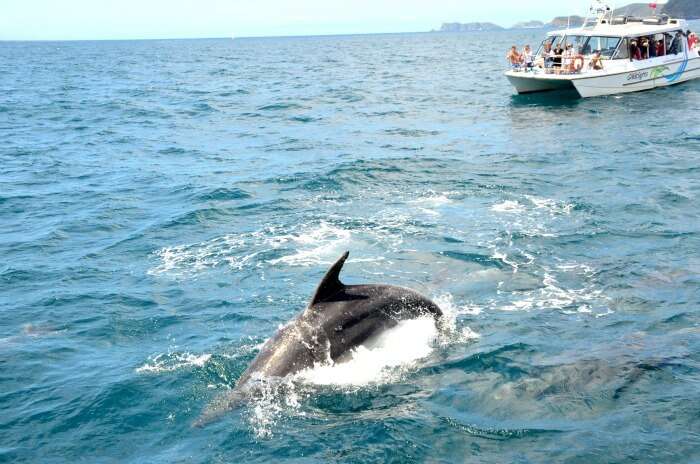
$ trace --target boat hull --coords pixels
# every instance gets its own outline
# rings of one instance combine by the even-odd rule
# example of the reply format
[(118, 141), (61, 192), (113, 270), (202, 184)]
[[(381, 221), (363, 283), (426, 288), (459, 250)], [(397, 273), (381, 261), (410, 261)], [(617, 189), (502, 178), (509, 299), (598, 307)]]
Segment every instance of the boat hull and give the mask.
[(553, 76), (549, 78), (545, 77), (538, 77), (530, 76), (525, 73), (520, 73), (510, 72), (505, 75), (519, 94), (525, 94), (541, 92), (569, 90), (574, 90), (575, 88), (571, 80), (565, 79), (558, 79)]
[(670, 86), (691, 80), (700, 77), (700, 57), (692, 58), (690, 56), (688, 60), (664, 62), (660, 59), (656, 66), (629, 72), (593, 77), (587, 77), (573, 80), (573, 84), (581, 97), (586, 98), (609, 95), (635, 92)]
[(673, 85), (695, 79), (700, 77), (700, 58), (696, 50), (686, 55), (678, 55), (662, 57), (647, 61), (643, 67), (639, 67), (640, 62), (629, 62), (626, 69), (608, 73), (596, 72), (574, 75), (557, 75), (508, 71), (505, 75), (519, 94), (574, 89), (581, 97), (586, 98), (627, 93), (635, 92)]

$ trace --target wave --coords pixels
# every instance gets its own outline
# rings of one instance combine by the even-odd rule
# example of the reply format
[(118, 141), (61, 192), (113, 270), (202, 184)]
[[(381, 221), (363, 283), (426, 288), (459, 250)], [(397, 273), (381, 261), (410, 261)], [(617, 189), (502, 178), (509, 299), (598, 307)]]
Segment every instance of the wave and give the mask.
[(348, 246), (352, 235), (350, 231), (333, 226), (323, 221), (319, 227), (308, 229), (299, 235), (293, 234), (276, 238), (278, 244), (293, 244), (297, 251), (293, 254), (287, 255), (277, 259), (270, 260), (269, 263), (273, 265), (280, 264), (284, 264), (292, 266), (308, 266), (322, 264), (331, 264)]
[[(552, 268), (546, 266), (542, 267), (541, 287), (530, 290), (516, 290), (510, 293), (511, 301), (499, 308), (505, 311), (526, 311), (544, 309), (561, 310), (566, 314), (584, 313), (602, 317), (612, 313), (607, 304), (609, 300), (604, 294), (602, 289), (598, 288), (593, 278), (596, 272), (591, 266), (579, 263), (562, 263)], [(576, 281), (581, 280), (584, 282), (575, 288), (569, 288), (558, 281), (560, 277)]]
[(479, 438), (483, 438), (491, 440), (507, 440), (515, 438), (522, 438), (533, 437), (545, 434), (555, 434), (562, 433), (562, 430), (550, 429), (524, 428), (503, 428), (478, 426), (473, 424), (464, 424), (454, 418), (448, 417), (441, 417), (441, 420), (445, 422), (448, 426), (456, 428), (460, 431), (468, 435)]
[[(161, 275), (188, 276), (221, 266), (229, 266), (235, 269), (281, 265), (305, 267), (332, 264), (344, 250), (356, 248), (361, 244), (381, 244), (382, 248), (392, 251), (400, 250), (404, 235), (415, 233), (420, 226), (409, 217), (387, 210), (366, 221), (355, 222), (344, 220), (334, 222), (322, 221), (305, 223), (287, 228), (283, 226), (271, 226), (256, 231), (238, 234), (231, 234), (198, 243), (165, 247), (152, 254), (160, 262), (148, 271), (148, 275)], [(381, 261), (385, 259), (382, 255), (374, 257), (352, 257), (351, 262)]]
[(517, 201), (507, 200), (503, 202), (492, 206), (491, 209), (492, 211), (500, 213), (521, 213), (526, 211), (526, 207)]
[(196, 199), (202, 201), (227, 201), (232, 200), (247, 199), (252, 198), (250, 194), (238, 188), (218, 188), (204, 192), (197, 195)]
[(262, 106), (257, 108), (258, 111), (276, 111), (291, 110), (295, 110), (306, 109), (305, 107), (299, 104), (293, 103), (278, 103), (274, 104), (270, 104)]
[(208, 354), (195, 355), (187, 352), (175, 353), (160, 354), (150, 357), (146, 363), (136, 369), (136, 373), (145, 373), (154, 374), (166, 372), (170, 372), (185, 368), (194, 367), (202, 367), (211, 359), (212, 355)]

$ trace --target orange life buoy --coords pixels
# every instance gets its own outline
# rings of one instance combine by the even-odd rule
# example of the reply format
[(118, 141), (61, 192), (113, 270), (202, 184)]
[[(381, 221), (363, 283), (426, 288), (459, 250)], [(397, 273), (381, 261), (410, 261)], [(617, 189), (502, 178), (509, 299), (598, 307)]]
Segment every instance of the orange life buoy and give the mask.
[(579, 55), (574, 58), (573, 65), (574, 69), (578, 72), (582, 70), (584, 66), (584, 57), (581, 55)]

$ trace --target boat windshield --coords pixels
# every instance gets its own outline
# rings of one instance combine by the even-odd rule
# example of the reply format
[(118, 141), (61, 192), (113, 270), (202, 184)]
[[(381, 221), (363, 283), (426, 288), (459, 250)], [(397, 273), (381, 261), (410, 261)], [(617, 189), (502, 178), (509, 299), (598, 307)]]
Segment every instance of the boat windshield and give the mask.
[(590, 52), (586, 52), (585, 47), (587, 41), (589, 37), (580, 35), (570, 35), (572, 36), (567, 35), (565, 38), (565, 45), (572, 45), (574, 50), (578, 53), (586, 54), (590, 54)]
[(564, 36), (560, 35), (555, 35), (553, 36), (548, 36), (542, 43), (535, 56), (542, 57), (547, 44), (551, 45), (552, 49), (556, 48), (557, 45), (561, 43)]
[(621, 39), (617, 37), (591, 36), (584, 48), (583, 54), (588, 55), (598, 50), (600, 50), (602, 57), (609, 59), (612, 57), (619, 44)]
[(602, 58), (611, 59), (616, 51), (621, 40), (621, 37), (592, 36), (578, 35), (572, 35), (562, 36), (556, 35), (547, 37), (543, 42), (536, 54), (537, 57), (542, 57), (546, 44), (550, 44), (554, 49), (560, 43), (564, 49), (568, 45), (572, 45), (575, 51), (585, 56), (589, 56), (600, 49)]

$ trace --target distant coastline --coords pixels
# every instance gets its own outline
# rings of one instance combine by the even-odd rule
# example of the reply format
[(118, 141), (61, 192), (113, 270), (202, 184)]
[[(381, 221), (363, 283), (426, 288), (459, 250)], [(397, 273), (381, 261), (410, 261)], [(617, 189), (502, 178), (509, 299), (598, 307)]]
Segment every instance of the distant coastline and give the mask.
[[(544, 28), (559, 29), (569, 27), (580, 27), (586, 19), (577, 15), (556, 17), (547, 23), (538, 20), (534, 20), (518, 23), (508, 28), (489, 22), (469, 22), (465, 23), (455, 22), (449, 22), (443, 23), (440, 29), (430, 32), (473, 32), (496, 31), (524, 29), (539, 29)], [(700, 0), (669, 0), (666, 4), (658, 4), (657, 14), (666, 14), (670, 16), (693, 20), (700, 19)], [(636, 16), (650, 16), (655, 11), (646, 3), (633, 3), (628, 5), (615, 9), (615, 15)]]
[(559, 28), (563, 28), (569, 26), (574, 27), (578, 27), (583, 24), (585, 19), (579, 16), (573, 16), (569, 17), (558, 17), (547, 23), (541, 21), (535, 20), (518, 23), (508, 29), (491, 22), (481, 22), (463, 23), (455, 22), (443, 23), (440, 29), (431, 31), (432, 32), (479, 32), (498, 31), (524, 29)]

